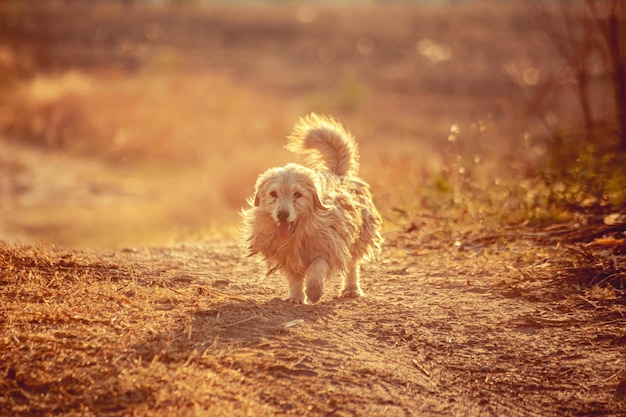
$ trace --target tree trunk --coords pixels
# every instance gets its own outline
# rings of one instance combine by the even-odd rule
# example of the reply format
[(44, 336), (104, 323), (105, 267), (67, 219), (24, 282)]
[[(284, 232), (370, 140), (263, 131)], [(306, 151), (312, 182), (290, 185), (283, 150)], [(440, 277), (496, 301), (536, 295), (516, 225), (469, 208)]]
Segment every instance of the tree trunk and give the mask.
[(623, 20), (626, 16), (624, 4), (619, 0), (614, 0), (609, 18), (608, 36), (611, 59), (613, 62), (613, 80), (615, 96), (615, 106), (618, 129), (618, 133), (620, 140), (620, 151), (626, 151), (626, 45), (622, 36), (620, 36), (624, 26)]

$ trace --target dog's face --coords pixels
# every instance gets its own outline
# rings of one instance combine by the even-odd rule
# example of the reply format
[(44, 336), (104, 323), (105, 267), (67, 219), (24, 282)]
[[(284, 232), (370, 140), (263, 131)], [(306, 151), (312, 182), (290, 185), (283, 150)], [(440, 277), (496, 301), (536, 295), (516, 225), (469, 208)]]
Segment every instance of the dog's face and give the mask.
[(294, 164), (290, 164), (282, 168), (271, 169), (262, 175), (257, 182), (254, 206), (261, 208), (263, 212), (269, 215), (276, 225), (276, 233), (279, 238), (287, 238), (293, 233), (300, 222), (315, 214), (316, 210), (325, 211), (329, 209), (321, 201), (314, 177), (314, 173), (310, 170)]

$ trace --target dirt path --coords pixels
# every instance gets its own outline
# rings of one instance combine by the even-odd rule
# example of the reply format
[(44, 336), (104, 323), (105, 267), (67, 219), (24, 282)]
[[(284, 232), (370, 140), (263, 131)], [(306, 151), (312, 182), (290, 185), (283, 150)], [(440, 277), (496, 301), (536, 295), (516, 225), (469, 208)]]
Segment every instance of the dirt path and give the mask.
[(626, 409), (624, 386), (625, 355), (624, 306), (573, 297), (533, 302), (504, 294), (516, 292), (520, 266), (516, 252), (521, 246), (503, 247), (493, 246), (458, 252), (435, 248), (417, 253), (406, 235), (388, 236), (384, 257), (364, 271), (364, 299), (350, 300), (332, 298), (339, 282), (332, 283), (319, 305), (294, 306), (280, 301), (286, 290), (279, 276), (260, 280), (261, 268), (232, 241), (101, 253), (57, 252), (50, 248), (28, 249), (1, 247), (2, 340), (1, 409), (13, 415), (67, 414), (74, 412), (102, 415), (150, 414), (157, 415), (278, 415), (501, 416), (625, 415)]
[[(270, 388), (272, 399), (281, 411), (302, 410), (300, 402), (323, 414), (368, 415), (554, 415), (610, 412), (615, 383), (610, 377), (623, 366), (624, 348), (616, 345), (617, 338), (625, 336), (618, 323), (608, 324), (588, 322), (590, 315), (556, 303), (530, 303), (503, 297), (496, 283), (506, 278), (506, 264), (498, 267), (493, 254), (480, 262), (476, 253), (466, 256), (434, 252), (409, 264), (395, 260), (397, 256), (384, 258), (381, 265), (370, 266), (366, 275), (368, 297), (354, 302), (327, 298), (321, 305), (294, 308), (272, 298), (258, 306), (258, 313), (245, 323), (230, 326), (220, 335), (224, 343), (240, 343), (261, 350), (260, 367), (253, 375), (271, 370), (267, 385), (283, 386), (283, 390)], [(252, 279), (241, 292), (248, 300), (261, 298), (258, 292), (271, 286), (281, 296), (285, 286), (278, 278), (262, 284)], [(241, 321), (241, 314), (229, 317), (232, 306), (226, 305), (223, 314), (229, 324)], [(304, 322), (284, 332), (276, 330), (295, 320)], [(285, 393), (301, 384), (304, 392), (294, 388), (292, 396)], [(244, 277), (256, 276), (253, 271), (244, 271)]]

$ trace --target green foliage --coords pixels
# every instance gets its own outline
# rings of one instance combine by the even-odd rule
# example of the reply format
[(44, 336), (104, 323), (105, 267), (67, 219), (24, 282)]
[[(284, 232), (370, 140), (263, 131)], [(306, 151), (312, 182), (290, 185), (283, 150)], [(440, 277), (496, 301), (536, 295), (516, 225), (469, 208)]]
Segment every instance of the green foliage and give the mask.
[[(567, 127), (561, 126), (545, 142), (547, 146), (545, 165), (538, 164), (548, 190), (546, 205), (556, 210), (563, 209), (575, 212), (598, 213), (623, 210), (626, 203), (626, 160), (626, 51), (624, 44), (626, 29), (626, 6), (622, 0), (609, 0), (603, 1), (587, 0), (573, 4), (563, 1), (557, 4), (545, 1), (534, 2), (526, 1), (526, 6), (550, 41), (556, 52), (570, 68), (574, 69), (575, 87), (573, 91), (580, 110), (576, 123)], [(545, 100), (542, 112), (559, 114), (559, 106), (542, 87), (537, 89), (536, 103)], [(592, 67), (593, 61), (602, 67), (600, 72), (595, 71)]]
[(600, 209), (617, 210), (622, 208), (626, 203), (626, 191), (623, 186), (626, 182), (626, 167), (624, 154), (607, 146), (602, 133), (595, 133), (593, 138), (598, 138), (593, 142), (585, 141), (577, 131), (562, 130), (556, 133), (549, 145), (548, 154), (548, 159), (544, 173), (544, 177), (550, 190), (550, 203), (563, 205), (575, 209)]

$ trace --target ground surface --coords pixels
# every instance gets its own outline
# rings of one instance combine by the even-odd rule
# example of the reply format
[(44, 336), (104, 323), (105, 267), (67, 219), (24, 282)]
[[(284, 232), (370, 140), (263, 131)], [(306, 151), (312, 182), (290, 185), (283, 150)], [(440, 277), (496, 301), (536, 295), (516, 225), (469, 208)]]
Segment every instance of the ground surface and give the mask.
[(287, 289), (279, 277), (260, 278), (264, 271), (233, 242), (194, 243), (167, 247), (94, 252), (69, 252), (46, 248), (0, 247), (2, 314), (0, 402), (6, 415), (83, 414), (107, 415), (150, 414), (159, 415), (281, 415), (377, 415), (540, 416), (623, 415), (626, 411), (624, 376), (626, 347), (625, 308), (619, 297), (567, 295), (547, 283), (557, 272), (551, 257), (555, 249), (536, 247), (525, 239), (485, 245), (474, 239), (466, 249), (455, 249), (443, 238), (433, 239), (424, 234), (390, 234), (381, 260), (368, 266), (363, 276), (365, 297), (353, 300), (337, 299), (338, 282), (333, 282), (319, 304), (298, 306), (280, 301)]
[[(530, 88), (539, 85), (552, 98), (564, 66), (526, 15), (509, 3), (467, 3), (435, 7), (317, 7), (294, 4), (282, 7), (149, 8), (135, 2), (86, 4), (17, 1), (0, 4), (0, 401), (0, 415), (93, 415), (530, 416), (626, 415), (626, 338), (624, 213), (604, 213), (590, 233), (584, 216), (537, 231), (515, 217), (536, 191), (530, 178), (546, 148), (533, 143), (526, 134), (544, 113)], [(386, 242), (380, 259), (367, 266), (363, 275), (364, 298), (354, 300), (335, 299), (340, 280), (333, 281), (319, 304), (296, 306), (282, 302), (287, 287), (279, 275), (262, 278), (265, 271), (239, 247), (232, 231), (259, 172), (292, 159), (281, 149), (294, 120), (312, 110), (335, 114), (352, 130), (361, 146), (362, 177), (370, 182), (385, 221)], [(507, 189), (508, 173), (521, 186)], [(556, 106), (551, 117), (568, 112)]]

